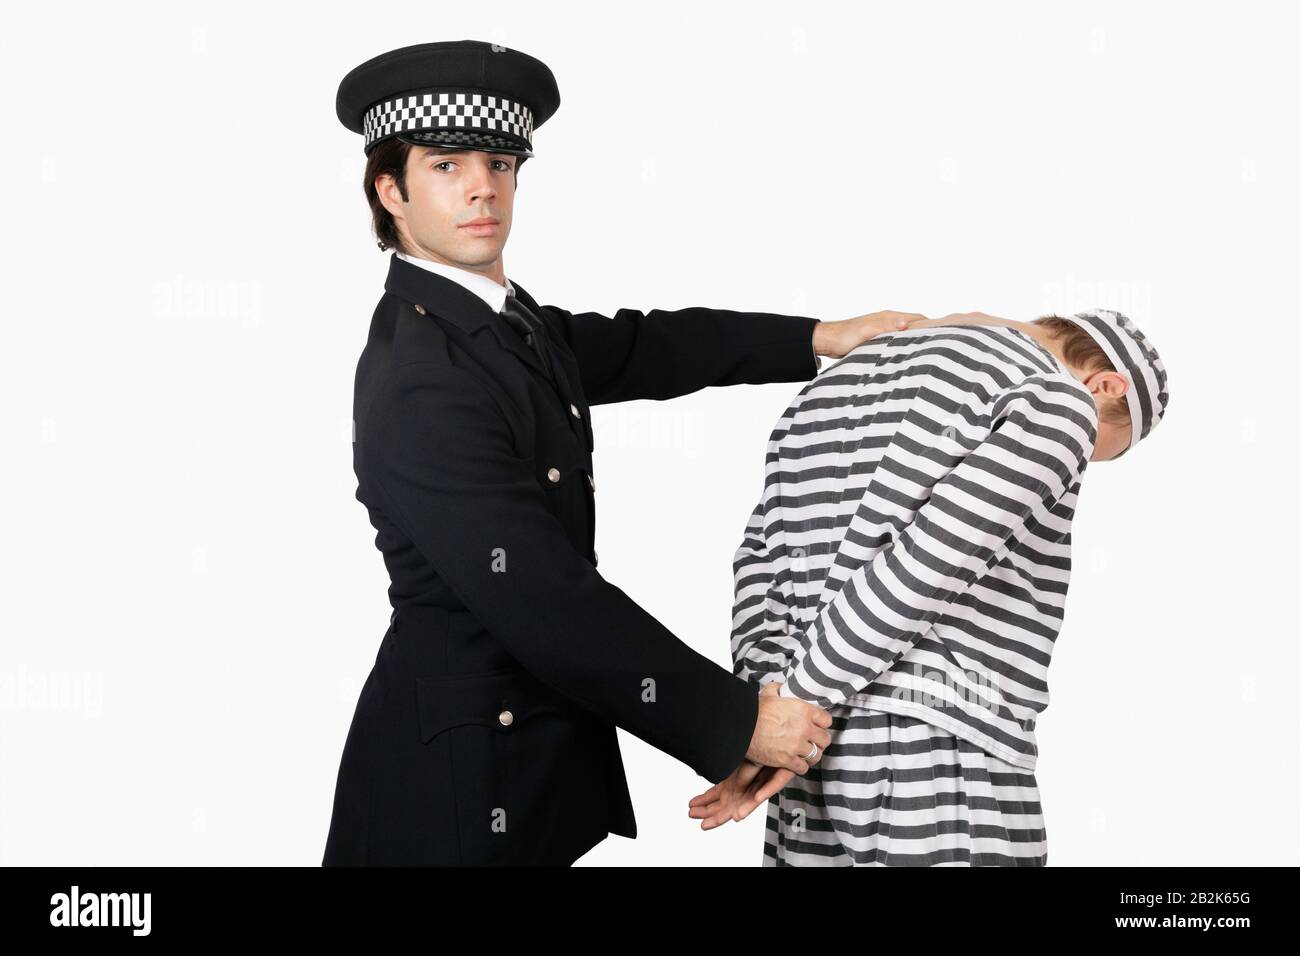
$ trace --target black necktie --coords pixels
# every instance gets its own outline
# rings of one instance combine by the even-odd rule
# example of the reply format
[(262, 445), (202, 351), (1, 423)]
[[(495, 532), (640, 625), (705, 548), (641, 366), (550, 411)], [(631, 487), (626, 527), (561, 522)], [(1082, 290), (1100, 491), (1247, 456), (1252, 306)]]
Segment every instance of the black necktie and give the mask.
[(542, 321), (513, 295), (507, 295), (501, 314), (504, 319), (514, 328), (537, 355), (548, 377), (555, 381), (548, 349), (544, 341), (545, 331)]

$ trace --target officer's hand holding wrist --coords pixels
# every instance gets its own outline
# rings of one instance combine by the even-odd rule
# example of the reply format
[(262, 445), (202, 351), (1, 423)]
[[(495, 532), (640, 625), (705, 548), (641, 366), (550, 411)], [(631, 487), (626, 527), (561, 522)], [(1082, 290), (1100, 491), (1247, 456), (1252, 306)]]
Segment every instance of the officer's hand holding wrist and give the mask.
[(801, 700), (779, 696), (778, 682), (770, 682), (762, 688), (759, 695), (759, 712), (755, 730), (745, 758), (761, 765), (788, 769), (798, 774), (806, 773), (810, 766), (817, 763), (830, 741), (831, 714), (817, 706)]

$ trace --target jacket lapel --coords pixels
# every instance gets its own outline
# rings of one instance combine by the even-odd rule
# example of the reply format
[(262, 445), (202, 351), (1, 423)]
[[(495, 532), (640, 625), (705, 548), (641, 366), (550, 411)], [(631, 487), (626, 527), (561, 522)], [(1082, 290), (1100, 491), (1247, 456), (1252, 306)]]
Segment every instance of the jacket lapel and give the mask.
[(568, 351), (568, 347), (558, 326), (522, 286), (512, 280), (516, 298), (534, 314), (542, 322), (550, 351), (552, 368), (557, 379), (556, 385), (566, 403), (571, 402), (574, 390), (564, 369), (566, 362), (565, 355)]
[[(502, 346), (545, 377), (545, 371), (538, 357), (514, 329), (481, 298), (459, 284), (438, 274), (403, 261), (394, 254), (390, 258), (389, 272), (385, 282), (386, 291), (452, 324), (471, 337), (488, 329)], [(547, 335), (553, 335), (552, 327), (547, 323)]]

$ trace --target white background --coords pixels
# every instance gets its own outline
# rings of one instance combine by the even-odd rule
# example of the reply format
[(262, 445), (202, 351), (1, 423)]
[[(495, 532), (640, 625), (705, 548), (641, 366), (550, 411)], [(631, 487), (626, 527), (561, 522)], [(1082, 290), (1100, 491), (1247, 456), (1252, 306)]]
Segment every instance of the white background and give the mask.
[[(1297, 167), (1295, 26), (1281, 4), (672, 4), (273, 5), (269, 4), (40, 5), (0, 36), (4, 96), (3, 545), (0, 664), (0, 864), (319, 864), (342, 747), (358, 694), (388, 623), (387, 580), (350, 468), (352, 377), (388, 264), (368, 233), (361, 141), (334, 118), (336, 84), (351, 67), (387, 49), (428, 40), (476, 38), (519, 48), (550, 64), (563, 96), (522, 175), (505, 270), (541, 301), (577, 311), (708, 306), (842, 318), (887, 307), (930, 314), (977, 309), (1027, 320), (1049, 311), (1118, 307), (1150, 335), (1169, 367), (1169, 416), (1131, 456), (1089, 468), (1074, 527), (1075, 570), (1038, 742), (1051, 865), (1297, 863), (1297, 627), (1294, 610)], [(674, 401), (596, 410), (599, 569), (699, 651), (728, 667), (732, 555), (761, 486), (764, 441), (798, 384), (708, 390)], [(708, 782), (620, 730), (641, 837), (608, 839), (581, 864), (759, 864), (763, 816), (701, 834), (685, 806)]]

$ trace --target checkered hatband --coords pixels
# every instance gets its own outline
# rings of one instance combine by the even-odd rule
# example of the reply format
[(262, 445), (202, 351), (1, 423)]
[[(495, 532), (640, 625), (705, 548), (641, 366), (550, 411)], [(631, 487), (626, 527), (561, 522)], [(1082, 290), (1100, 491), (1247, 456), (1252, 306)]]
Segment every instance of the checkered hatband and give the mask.
[(411, 92), (376, 103), (365, 112), (363, 119), (364, 148), (367, 154), (379, 140), (399, 133), (422, 142), (455, 143), (531, 151), (532, 111), (521, 103), (500, 96), (473, 90), (459, 91), (440, 89)]

